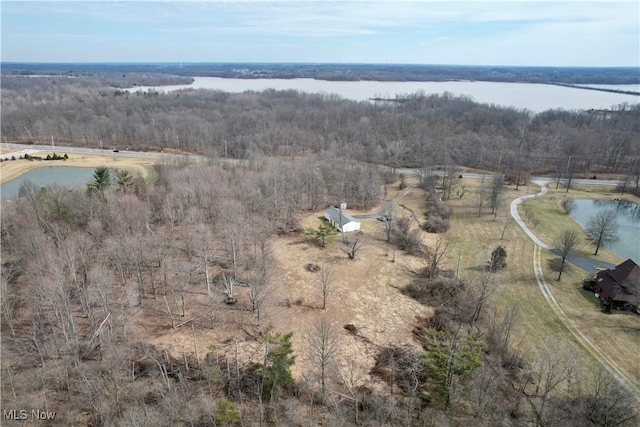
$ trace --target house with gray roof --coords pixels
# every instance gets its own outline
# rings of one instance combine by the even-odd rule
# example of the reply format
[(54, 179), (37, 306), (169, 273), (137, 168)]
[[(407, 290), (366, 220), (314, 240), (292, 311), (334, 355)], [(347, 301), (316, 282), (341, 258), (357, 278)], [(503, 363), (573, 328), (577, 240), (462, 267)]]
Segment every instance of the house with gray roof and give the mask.
[(349, 232), (356, 231), (360, 230), (361, 223), (354, 218), (350, 215), (335, 207), (329, 206), (325, 211), (325, 217), (329, 222), (333, 226), (341, 232)]

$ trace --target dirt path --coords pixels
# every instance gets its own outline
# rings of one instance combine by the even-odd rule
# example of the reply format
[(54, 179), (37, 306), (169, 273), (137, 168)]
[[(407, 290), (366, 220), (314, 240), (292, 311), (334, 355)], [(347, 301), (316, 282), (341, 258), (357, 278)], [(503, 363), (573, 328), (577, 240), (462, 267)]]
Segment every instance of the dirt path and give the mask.
[(541, 187), (540, 193), (520, 197), (512, 201), (511, 206), (511, 215), (523, 230), (534, 242), (533, 266), (536, 279), (539, 288), (545, 299), (559, 320), (585, 349), (603, 366), (617, 379), (619, 383), (632, 393), (637, 400), (640, 401), (640, 387), (624, 373), (618, 369), (614, 363), (587, 337), (583, 333), (571, 319), (566, 314), (555, 299), (547, 282), (545, 281), (541, 262), (541, 258), (542, 249), (553, 251), (555, 248), (543, 242), (537, 238), (524, 222), (520, 216), (517, 209), (518, 205), (525, 199), (543, 195), (548, 191), (542, 182), (532, 181)]

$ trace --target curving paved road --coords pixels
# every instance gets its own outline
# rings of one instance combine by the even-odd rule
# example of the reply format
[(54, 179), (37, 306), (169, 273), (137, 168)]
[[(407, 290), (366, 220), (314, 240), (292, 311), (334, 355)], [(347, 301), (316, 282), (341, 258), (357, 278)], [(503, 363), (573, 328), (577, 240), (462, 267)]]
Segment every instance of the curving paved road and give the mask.
[[(585, 336), (577, 326), (566, 314), (562, 309), (554, 297), (550, 287), (545, 280), (542, 268), (541, 257), (542, 249), (549, 250), (555, 253), (557, 249), (539, 240), (523, 221), (518, 212), (517, 207), (523, 200), (543, 195), (547, 192), (544, 181), (538, 180), (532, 180), (542, 189), (539, 193), (520, 197), (512, 201), (511, 206), (511, 214), (514, 219), (528, 236), (532, 239), (535, 244), (533, 258), (533, 265), (535, 277), (539, 288), (545, 299), (561, 322), (586, 350), (608, 370), (617, 380), (624, 387), (640, 402), (640, 387), (623, 372), (619, 370), (616, 366), (589, 338)], [(589, 260), (591, 259), (584, 257), (577, 257)], [(606, 264), (598, 261), (599, 265)], [(580, 266), (580, 262), (576, 265)]]

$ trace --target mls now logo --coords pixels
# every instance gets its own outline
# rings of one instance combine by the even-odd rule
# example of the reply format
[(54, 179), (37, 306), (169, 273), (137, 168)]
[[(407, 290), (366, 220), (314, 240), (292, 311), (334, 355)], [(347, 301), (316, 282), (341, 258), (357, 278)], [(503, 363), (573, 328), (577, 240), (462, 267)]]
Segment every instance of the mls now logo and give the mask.
[(35, 410), (31, 410), (31, 412), (24, 410), (10, 409), (12, 410), (3, 410), (3, 419), (8, 420), (14, 420), (21, 421), (29, 419), (36, 420), (54, 420), (56, 416), (56, 412), (51, 411)]

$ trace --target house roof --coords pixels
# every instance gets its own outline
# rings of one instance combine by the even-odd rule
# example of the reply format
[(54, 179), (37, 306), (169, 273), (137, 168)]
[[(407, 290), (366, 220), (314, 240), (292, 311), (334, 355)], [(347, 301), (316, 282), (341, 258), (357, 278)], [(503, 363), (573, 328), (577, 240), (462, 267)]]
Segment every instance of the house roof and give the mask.
[(597, 273), (596, 278), (597, 283), (607, 294), (614, 301), (631, 301), (635, 295), (640, 294), (640, 268), (633, 260), (629, 259), (611, 269), (601, 271)]
[(351, 222), (357, 222), (357, 220), (350, 215), (344, 212), (342, 212), (335, 207), (329, 206), (325, 212), (325, 216), (336, 224), (340, 224), (344, 225)]

